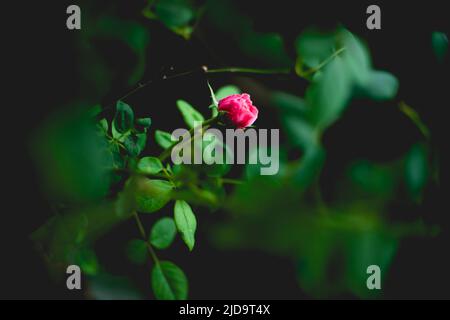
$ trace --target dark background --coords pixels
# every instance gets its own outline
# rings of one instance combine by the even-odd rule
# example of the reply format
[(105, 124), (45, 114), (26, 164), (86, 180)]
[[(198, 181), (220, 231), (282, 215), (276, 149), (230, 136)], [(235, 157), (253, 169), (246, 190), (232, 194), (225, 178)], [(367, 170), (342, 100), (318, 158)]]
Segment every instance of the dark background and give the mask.
[[(375, 67), (388, 70), (400, 79), (400, 96), (408, 97), (431, 130), (441, 165), (441, 186), (428, 191), (421, 211), (426, 212), (425, 221), (440, 225), (443, 232), (436, 238), (402, 241), (384, 285), (382, 298), (448, 298), (450, 281), (449, 244), (449, 211), (443, 194), (448, 184), (442, 177), (447, 162), (443, 155), (446, 149), (448, 96), (448, 58), (445, 65), (438, 65), (430, 49), (430, 33), (436, 30), (447, 30), (448, 14), (443, 1), (370, 1), (315, 1), (309, 2), (280, 0), (275, 2), (251, 1), (240, 2), (241, 10), (254, 18), (256, 31), (278, 31), (289, 44), (301, 30), (308, 26), (332, 27), (340, 23), (366, 40), (370, 47)], [(45, 1), (15, 4), (2, 10), (7, 37), (3, 40), (4, 62), (7, 72), (3, 87), (6, 92), (2, 108), (2, 168), (3, 178), (2, 235), (0, 298), (61, 299), (82, 298), (82, 293), (71, 292), (49, 280), (46, 269), (27, 236), (51, 216), (50, 207), (40, 185), (29, 150), (29, 137), (51, 111), (76, 99), (80, 89), (77, 57), (74, 48), (74, 32), (65, 28), (67, 1)], [(284, 299), (308, 298), (294, 281), (295, 271), (289, 260), (255, 251), (220, 252), (211, 247), (200, 227), (197, 251), (190, 254), (176, 245), (171, 252), (185, 269), (191, 284), (190, 297), (194, 299)], [(337, 123), (325, 135), (324, 142), (335, 167), (328, 169), (332, 172), (339, 170), (344, 157), (364, 156), (377, 161), (391, 160), (405, 152), (414, 140), (416, 133), (409, 123), (395, 120), (399, 115), (383, 105), (380, 110), (369, 105), (362, 110), (349, 109), (343, 123)], [(163, 74), (198, 69), (200, 65), (219, 66), (252, 64), (243, 60), (218, 36), (209, 44), (223, 60), (207, 51), (199, 41), (186, 42), (162, 27), (152, 37), (166, 40), (154, 48), (150, 43), (149, 64), (143, 80), (160, 79)], [(157, 83), (130, 98), (138, 113), (149, 113), (161, 128), (170, 128), (174, 102), (179, 97), (188, 95), (193, 102), (206, 104), (207, 93), (196, 84), (203, 76), (199, 73), (185, 78)], [(150, 274), (138, 268), (132, 270), (119, 259), (120, 244), (135, 232), (134, 221), (128, 221), (112, 234), (101, 239), (97, 246), (109, 251), (108, 260), (117, 272), (127, 269), (144, 289)], [(365, 28), (367, 4), (379, 4), (382, 11), (382, 30), (369, 31)], [(108, 105), (131, 88), (116, 82), (103, 102)], [(133, 15), (146, 1), (122, 1), (123, 16)], [(292, 79), (261, 79), (269, 85), (289, 89), (293, 84)], [(128, 58), (119, 49), (109, 52), (112, 64), (120, 70), (121, 62)], [(204, 226), (221, 219), (220, 214), (204, 216)], [(221, 75), (212, 80), (218, 85), (229, 83), (231, 78)], [(416, 210), (399, 214), (399, 218), (413, 218), (420, 214)], [(341, 145), (347, 140), (348, 150), (334, 150), (333, 145)], [(208, 264), (213, 271), (206, 274), (197, 266)], [(332, 178), (324, 172), (323, 183), (326, 195), (327, 180)], [(372, 132), (381, 122), (383, 127), (382, 134)], [(364, 133), (357, 136), (351, 134), (354, 128)], [(98, 1), (98, 7), (107, 6), (107, 1)], [(270, 123), (270, 116), (261, 120)], [(304, 85), (299, 79), (295, 85)], [(366, 121), (351, 121), (357, 118)]]

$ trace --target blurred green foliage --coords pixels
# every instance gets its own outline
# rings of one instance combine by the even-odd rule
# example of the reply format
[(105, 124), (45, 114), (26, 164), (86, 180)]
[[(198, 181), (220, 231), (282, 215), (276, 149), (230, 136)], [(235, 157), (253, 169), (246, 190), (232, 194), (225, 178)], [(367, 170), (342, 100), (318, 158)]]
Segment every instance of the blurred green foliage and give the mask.
[(152, 284), (154, 293), (157, 299), (164, 300), (183, 300), (187, 298), (188, 288), (187, 280), (186, 276), (182, 270), (177, 266), (171, 262), (167, 261), (162, 261), (153, 268), (152, 275)]
[[(235, 2), (229, 1), (218, 0), (207, 2), (205, 17), (217, 30), (229, 36), (231, 41), (228, 45), (236, 45), (243, 56), (250, 57), (256, 65), (274, 67), (288, 67), (292, 65), (292, 60), (286, 52), (284, 42), (282, 38), (279, 34), (271, 32), (263, 33), (255, 31), (251, 19), (240, 11)], [(233, 17), (231, 18), (223, 18), (225, 17)]]
[[(226, 206), (233, 216), (228, 224), (219, 225), (211, 233), (211, 238), (220, 246), (226, 248), (257, 248), (276, 254), (288, 255), (297, 262), (298, 281), (304, 290), (315, 297), (330, 297), (348, 294), (367, 298), (377, 296), (378, 292), (368, 290), (366, 286), (366, 268), (372, 264), (379, 265), (385, 276), (401, 239), (406, 236), (428, 234), (432, 231), (421, 223), (413, 224), (391, 223), (387, 217), (389, 204), (399, 197), (398, 192), (404, 186), (412, 197), (416, 199), (426, 185), (427, 171), (430, 165), (426, 150), (420, 144), (412, 148), (403, 161), (382, 165), (359, 158), (349, 167), (332, 202), (324, 202), (320, 189), (319, 180), (326, 158), (326, 151), (320, 142), (324, 131), (340, 117), (353, 98), (365, 97), (379, 102), (395, 98), (398, 88), (398, 80), (389, 72), (373, 70), (369, 53), (365, 45), (347, 30), (340, 28), (333, 32), (325, 33), (308, 29), (297, 38), (296, 46), (298, 55), (295, 69), (299, 76), (309, 77), (310, 70), (316, 71), (311, 76), (311, 83), (306, 90), (304, 99), (286, 92), (275, 92), (271, 95), (273, 104), (278, 108), (282, 125), (288, 140), (284, 148), (297, 149), (301, 152), (300, 159), (282, 162), (280, 173), (272, 178), (246, 174), (251, 179), (244, 185), (238, 186)], [(247, 172), (253, 172), (250, 165)], [(404, 166), (405, 175), (401, 174)]]
[(100, 300), (139, 300), (143, 299), (143, 295), (130, 280), (126, 277), (113, 275), (106, 272), (98, 273), (95, 277), (91, 277), (89, 283), (89, 294), (88, 298)]
[[(77, 38), (81, 71), (80, 69), (81, 77), (85, 80), (81, 84), (81, 89), (84, 99), (93, 99), (90, 101), (100, 101), (102, 97), (106, 94), (115, 81), (122, 81), (131, 86), (141, 79), (145, 70), (146, 60), (146, 50), (150, 40), (150, 35), (148, 29), (138, 22), (125, 20), (111, 13), (106, 12), (99, 15), (95, 15), (88, 9), (92, 5), (85, 3), (87, 9), (83, 11), (83, 27), (80, 32), (80, 36)], [(123, 50), (122, 54), (132, 58), (127, 60), (115, 58), (105, 52), (105, 46), (112, 45)], [(120, 65), (123, 73), (114, 72), (114, 65)]]
[(57, 115), (47, 121), (47, 122), (35, 136), (33, 146), (37, 161), (44, 180), (45, 185), (54, 196), (66, 201), (90, 201), (101, 198), (107, 194), (112, 179), (108, 168), (113, 166), (113, 159), (105, 140), (97, 134), (97, 127), (88, 112), (76, 110)]
[(199, 16), (201, 12), (193, 6), (193, 1), (185, 0), (160, 0), (158, 1), (148, 0), (147, 6), (143, 9), (142, 13), (146, 18), (162, 22), (165, 26), (184, 38), (189, 39), (193, 30), (193, 26), (194, 18)]
[(191, 252), (193, 248), (195, 243), (195, 237), (194, 237), (197, 227), (197, 221), (195, 216), (191, 208), (187, 202), (181, 200), (177, 200), (175, 204), (174, 213), (174, 218), (177, 228), (180, 232), (183, 240), (186, 244)]
[[(392, 99), (397, 94), (398, 83), (397, 79), (389, 73), (372, 70), (370, 57), (367, 49), (358, 38), (345, 29), (340, 29), (331, 33), (323, 33), (313, 30), (304, 32), (297, 38), (296, 45), (298, 56), (296, 66), (296, 72), (303, 76), (305, 67), (316, 70), (324, 61), (328, 64), (314, 74), (311, 84), (305, 94), (307, 117), (311, 124), (323, 130), (338, 118), (351, 98), (356, 93), (377, 100), (385, 100)], [(337, 55), (328, 62), (327, 58), (334, 54)]]
[(448, 50), (448, 39), (446, 34), (442, 32), (437, 32), (437, 31), (432, 33), (431, 41), (434, 52), (439, 62), (442, 62), (445, 58), (447, 54)]
[(126, 253), (130, 261), (136, 264), (144, 264), (147, 260), (148, 259), (147, 252), (147, 245), (145, 241), (140, 239), (133, 239), (128, 242), (126, 249)]

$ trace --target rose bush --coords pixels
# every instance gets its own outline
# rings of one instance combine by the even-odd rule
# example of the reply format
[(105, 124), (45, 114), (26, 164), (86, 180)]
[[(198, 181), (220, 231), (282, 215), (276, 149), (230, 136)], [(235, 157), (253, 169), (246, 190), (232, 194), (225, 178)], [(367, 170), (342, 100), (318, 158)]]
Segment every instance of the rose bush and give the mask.
[[(287, 281), (297, 281), (308, 297), (348, 296), (373, 297), (378, 292), (366, 290), (366, 266), (377, 263), (386, 275), (402, 238), (415, 232), (427, 233), (426, 226), (421, 227), (421, 219), (411, 224), (389, 220), (392, 206), (406, 212), (426, 199), (435, 171), (429, 130), (413, 107), (401, 101), (411, 99), (404, 93), (397, 97), (398, 79), (388, 72), (374, 69), (367, 46), (343, 27), (326, 33), (299, 25), (295, 27), (303, 32), (293, 41), (294, 31), (285, 34), (256, 32), (245, 14), (224, 14), (225, 1), (208, 1), (208, 8), (199, 10), (206, 18), (198, 26), (194, 18), (201, 15), (181, 1), (149, 1), (143, 13), (146, 18), (163, 22), (142, 24), (141, 10), (136, 21), (130, 20), (135, 6), (122, 5), (115, 16), (108, 8), (105, 13), (85, 15), (96, 18), (73, 39), (70, 52), (81, 56), (74, 84), (80, 84), (77, 98), (69, 89), (64, 101), (71, 101), (70, 110), (75, 106), (84, 107), (81, 116), (75, 111), (53, 116), (50, 124), (44, 124), (33, 145), (55, 215), (30, 236), (54, 279), (63, 278), (66, 266), (76, 264), (87, 276), (86, 297), (98, 299), (110, 298), (117, 291), (129, 298), (130, 284), (148, 283), (153, 293), (135, 288), (133, 298), (146, 296), (161, 299), (186, 299), (189, 295), (188, 274), (208, 284), (228, 271), (220, 259), (211, 259), (205, 248), (261, 251), (263, 260), (274, 255), (285, 257), (290, 271), (284, 273)], [(259, 165), (233, 166), (229, 163), (174, 164), (169, 155), (177, 143), (168, 130), (180, 124), (169, 107), (175, 101), (186, 131), (192, 133), (227, 124), (240, 130), (252, 126), (259, 115), (249, 95), (233, 85), (218, 87), (229, 82), (243, 85), (264, 108), (261, 127), (279, 128), (282, 138), (280, 149), (280, 173), (272, 176), (260, 176)], [(369, 145), (375, 135), (390, 127), (378, 131), (377, 123), (399, 119), (398, 108), (424, 133), (405, 156), (399, 153), (394, 160), (377, 163), (382, 151), (396, 149), (397, 144), (379, 143), (375, 160), (367, 158), (360, 145)], [(228, 280), (217, 285), (217, 291), (194, 283), (195, 297), (226, 292), (228, 286), (247, 296), (249, 281), (240, 281), (261, 265), (250, 252), (238, 260), (244, 269)], [(218, 140), (205, 136), (197, 141), (186, 140), (186, 154), (195, 155), (195, 151), (218, 150), (226, 160), (227, 151)], [(186, 275), (182, 267), (188, 264), (177, 242), (184, 242), (188, 251), (197, 250), (196, 232), (201, 229), (208, 240)], [(205, 36), (217, 58), (197, 47), (199, 35)], [(126, 220), (135, 218), (136, 230), (130, 234)], [(134, 266), (115, 266), (125, 255)], [(207, 29), (197, 31), (195, 42), (184, 42), (198, 27)], [(159, 257), (180, 257), (180, 266)], [(244, 67), (229, 67), (219, 62), (229, 60)], [(258, 153), (275, 154), (271, 148), (254, 149)], [(203, 104), (200, 110), (180, 97)], [(279, 288), (293, 288), (288, 282), (286, 287), (278, 276)], [(274, 289), (268, 283), (265, 290), (270, 297)], [(262, 69), (245, 68), (248, 61)], [(206, 83), (209, 87), (211, 101), (206, 100)], [(139, 279), (135, 275), (136, 267), (143, 268)], [(253, 291), (263, 298), (264, 290), (258, 288)], [(123, 274), (125, 281), (118, 285), (117, 278)], [(176, 33), (172, 38), (162, 25)], [(403, 147), (410, 145), (397, 137)], [(434, 35), (434, 43), (444, 35)], [(214, 216), (201, 213), (219, 211)], [(392, 113), (384, 113), (386, 106)]]

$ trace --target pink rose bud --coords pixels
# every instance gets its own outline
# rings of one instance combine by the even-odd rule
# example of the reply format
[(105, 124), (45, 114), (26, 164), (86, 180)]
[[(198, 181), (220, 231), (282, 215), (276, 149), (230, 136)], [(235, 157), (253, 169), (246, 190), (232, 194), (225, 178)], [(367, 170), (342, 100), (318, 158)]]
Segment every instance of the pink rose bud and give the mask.
[(245, 128), (253, 124), (257, 118), (258, 114), (258, 109), (253, 105), (251, 100), (249, 94), (243, 93), (245, 94), (234, 94), (224, 98), (219, 101), (218, 110), (226, 112), (225, 116), (230, 120), (230, 122), (238, 128)]

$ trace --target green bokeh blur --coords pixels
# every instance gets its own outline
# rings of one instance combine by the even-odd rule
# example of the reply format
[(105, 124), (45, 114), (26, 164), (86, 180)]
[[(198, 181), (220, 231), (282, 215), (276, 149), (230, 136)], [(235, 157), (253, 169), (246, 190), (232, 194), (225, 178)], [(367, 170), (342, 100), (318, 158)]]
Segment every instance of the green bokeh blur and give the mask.
[[(274, 176), (260, 176), (258, 166), (207, 169), (173, 168), (182, 179), (195, 182), (206, 176), (220, 176), (227, 173), (246, 182), (226, 189), (208, 182), (199, 190), (180, 193), (178, 197), (191, 200), (206, 212), (215, 209), (224, 218), (202, 231), (214, 250), (259, 250), (270, 255), (287, 257), (295, 268), (297, 276), (291, 279), (311, 298), (329, 298), (347, 295), (360, 298), (382, 297), (382, 292), (366, 289), (367, 266), (379, 265), (384, 279), (403, 239), (410, 237), (434, 237), (440, 227), (426, 223), (418, 216), (411, 219), (394, 219), (395, 207), (416, 208), (422, 206), (427, 188), (436, 184), (437, 165), (434, 161), (428, 129), (416, 112), (397, 95), (401, 80), (391, 73), (374, 67), (368, 43), (341, 25), (323, 30), (307, 26), (290, 39), (274, 31), (260, 31), (255, 28), (251, 16), (234, 1), (151, 0), (139, 10), (135, 4), (123, 15), (120, 10), (123, 4), (105, 6), (83, 3), (83, 27), (74, 41), (79, 58), (80, 98), (50, 117), (36, 133), (31, 143), (43, 186), (59, 213), (31, 236), (46, 255), (49, 268), (57, 277), (65, 263), (78, 263), (90, 278), (89, 299), (143, 298), (127, 280), (110, 274), (93, 249), (97, 240), (130, 217), (130, 195), (148, 188), (155, 196), (149, 201), (138, 202), (138, 212), (151, 213), (165, 206), (170, 199), (171, 184), (131, 180), (126, 183), (110, 169), (126, 169), (120, 144), (111, 146), (97, 123), (103, 118), (106, 132), (112, 131), (111, 105), (103, 102), (120, 97), (123, 92), (154, 75), (149, 70), (169, 68), (162, 61), (161, 52), (153, 59), (153, 50), (167, 41), (202, 48), (179, 53), (180, 65), (200, 69), (202, 58), (188, 58), (198, 50), (224, 53), (216, 60), (220, 67), (230, 66), (221, 61), (231, 61), (243, 67), (289, 69), (291, 73), (277, 84), (277, 76), (268, 81), (260, 78), (224, 76), (225, 80), (214, 78), (216, 84), (232, 84), (249, 93), (260, 105), (260, 122), (254, 123), (260, 128), (280, 128), (280, 171)], [(399, 156), (384, 161), (351, 154), (353, 147), (343, 144), (342, 151), (350, 154), (343, 165), (335, 168), (330, 162), (329, 147), (324, 141), (327, 132), (347, 117), (349, 108), (365, 108), (364, 104), (388, 106), (413, 127), (414, 139)], [(148, 151), (159, 150), (154, 138), (154, 130), (141, 142), (142, 135), (120, 141), (128, 151), (133, 145), (136, 154), (149, 155)], [(155, 104), (143, 116), (152, 118), (152, 130), (160, 128), (153, 117), (164, 112), (164, 102), (135, 100), (138, 105)], [(130, 239), (127, 250), (132, 262), (142, 265), (144, 245), (135, 239)], [(435, 33), (430, 36), (439, 61), (446, 58), (445, 34)], [(180, 85), (202, 87), (203, 96), (209, 99), (206, 81)], [(322, 178), (330, 170), (335, 173), (332, 185)], [(170, 122), (174, 115), (180, 118), (174, 104), (165, 121)], [(209, 113), (208, 105), (196, 106), (205, 115)], [(216, 37), (210, 46), (202, 47), (200, 43)], [(218, 99), (229, 91), (218, 92)]]

